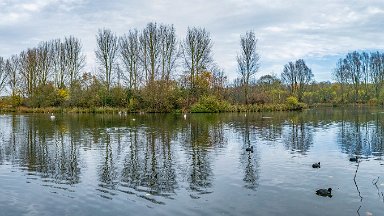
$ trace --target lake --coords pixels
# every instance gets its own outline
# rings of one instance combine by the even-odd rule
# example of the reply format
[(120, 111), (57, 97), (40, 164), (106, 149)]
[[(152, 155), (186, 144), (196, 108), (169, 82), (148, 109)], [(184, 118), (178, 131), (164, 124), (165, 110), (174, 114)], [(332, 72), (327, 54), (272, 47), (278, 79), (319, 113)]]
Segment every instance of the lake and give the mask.
[[(56, 114), (56, 118), (52, 121), (49, 114), (0, 115), (0, 215), (294, 215), (384, 215), (384, 111), (379, 109), (355, 108), (323, 108), (296, 112), (205, 114), (187, 114), (185, 119), (182, 114), (130, 114), (126, 115), (76, 114)], [(332, 197), (316, 196), (316, 190), (321, 188), (332, 188)], [(312, 169), (312, 163), (321, 162), (321, 169)], [(351, 162), (349, 157), (360, 156), (359, 162)], [(253, 145), (253, 152), (245, 150)]]

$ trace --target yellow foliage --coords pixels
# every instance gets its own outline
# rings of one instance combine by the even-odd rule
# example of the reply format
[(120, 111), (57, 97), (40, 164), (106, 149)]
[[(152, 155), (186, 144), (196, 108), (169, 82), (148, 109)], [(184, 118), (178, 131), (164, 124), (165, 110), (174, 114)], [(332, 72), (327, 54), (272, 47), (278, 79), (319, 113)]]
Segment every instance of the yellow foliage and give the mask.
[(212, 73), (208, 71), (204, 71), (197, 77), (196, 82), (197, 86), (204, 89), (208, 89), (211, 84), (212, 74)]
[(297, 98), (293, 96), (290, 96), (286, 98), (286, 102), (287, 104), (295, 106), (299, 104), (299, 102)]
[(58, 93), (59, 98), (61, 98), (65, 100), (68, 100), (69, 98), (69, 94), (68, 90), (64, 89), (60, 89), (59, 88)]

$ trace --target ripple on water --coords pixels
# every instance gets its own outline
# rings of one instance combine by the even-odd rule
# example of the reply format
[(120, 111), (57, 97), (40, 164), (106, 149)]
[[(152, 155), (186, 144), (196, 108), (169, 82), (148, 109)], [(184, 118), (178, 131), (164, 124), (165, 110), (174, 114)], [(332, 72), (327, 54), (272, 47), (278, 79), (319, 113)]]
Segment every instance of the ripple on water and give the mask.
[[(260, 114), (235, 115), (209, 115), (189, 116), (188, 121), (179, 122), (171, 117), (147, 116), (139, 121), (141, 125), (133, 125), (124, 119), (93, 115), (83, 116), (84, 121), (63, 116), (60, 122), (56, 122), (54, 127), (48, 127), (41, 118), (30, 116), (22, 120), (22, 124), (11, 124), (11, 117), (6, 121), (1, 120), (0, 140), (8, 140), (0, 143), (0, 182), (2, 194), (0, 198), (0, 209), (12, 215), (127, 215), (229, 215), (353, 215), (361, 205), (360, 214), (378, 215), (384, 211), (383, 201), (379, 194), (384, 191), (382, 152), (376, 141), (370, 140), (381, 123), (371, 128), (370, 123), (365, 125), (372, 130), (352, 127), (364, 125), (354, 121), (366, 118), (355, 118), (355, 114), (339, 118), (337, 113), (325, 120), (314, 118), (310, 112), (269, 114), (274, 118), (266, 120)], [(333, 187), (334, 196), (330, 198), (316, 196), (315, 189)], [(360, 162), (355, 184), (353, 180), (358, 165), (349, 161), (350, 155), (365, 155)], [(315, 171), (310, 165), (320, 161), (323, 166)], [(244, 152), (249, 145), (255, 146), (255, 153)], [(15, 144), (8, 138), (16, 134)], [(371, 182), (378, 178), (376, 186)], [(358, 189), (363, 199), (359, 198)], [(365, 132), (357, 135), (358, 131)]]

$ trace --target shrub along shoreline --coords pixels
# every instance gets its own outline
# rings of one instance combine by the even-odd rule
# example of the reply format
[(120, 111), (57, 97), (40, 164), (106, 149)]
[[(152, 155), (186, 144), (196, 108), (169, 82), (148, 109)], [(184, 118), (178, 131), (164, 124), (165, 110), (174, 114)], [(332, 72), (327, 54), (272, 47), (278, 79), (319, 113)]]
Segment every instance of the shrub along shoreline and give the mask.
[(181, 110), (179, 109), (175, 109), (168, 112), (159, 112), (155, 110), (148, 109), (140, 110), (134, 110), (124, 107), (107, 107), (109, 106), (99, 107), (84, 108), (74, 107), (51, 107), (33, 108), (24, 106), (20, 106), (16, 107), (6, 106), (0, 107), (0, 112), (3, 113), (111, 113), (111, 114), (120, 112), (127, 113), (143, 113), (141, 112), (150, 113), (182, 113), (186, 112), (191, 113), (210, 113), (233, 112), (261, 112), (284, 111), (297, 111), (302, 110), (308, 108), (308, 105), (304, 103), (299, 103), (295, 97), (288, 97), (286, 103), (278, 104), (251, 104), (247, 105), (241, 104), (230, 104), (228, 101), (220, 100), (213, 96), (205, 96), (207, 97), (202, 97), (188, 109)]
[(185, 113), (214, 113), (247, 112), (263, 112), (286, 111), (300, 111), (304, 109), (308, 108), (308, 106), (302, 107), (291, 107), (285, 104), (265, 104), (263, 105), (235, 105), (231, 106), (229, 110), (200, 110), (190, 111), (174, 110), (171, 112), (166, 112), (144, 111), (131, 111), (125, 108), (107, 107), (83, 108), (63, 108), (57, 107), (35, 108), (22, 107), (12, 108), (0, 108), (0, 113), (84, 113), (84, 114), (88, 113), (111, 114), (122, 112), (131, 113)]

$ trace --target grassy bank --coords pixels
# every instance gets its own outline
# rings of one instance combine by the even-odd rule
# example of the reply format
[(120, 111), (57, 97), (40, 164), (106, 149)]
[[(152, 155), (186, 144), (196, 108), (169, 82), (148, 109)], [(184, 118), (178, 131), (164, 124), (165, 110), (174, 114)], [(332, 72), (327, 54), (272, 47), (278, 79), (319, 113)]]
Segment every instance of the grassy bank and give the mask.
[[(191, 105), (185, 108), (175, 109), (177, 108), (169, 109), (165, 112), (174, 113), (188, 112), (195, 113), (208, 113), (231, 112), (260, 112), (283, 111), (291, 111), (302, 110), (308, 108), (307, 104), (298, 102), (297, 98), (293, 97), (288, 97), (285, 103), (275, 103), (253, 104), (246, 105), (242, 104), (230, 104), (228, 101), (220, 99), (214, 96), (202, 96), (200, 99)], [(153, 113), (160, 112), (161, 109), (146, 108), (139, 110), (126, 107), (109, 107), (109, 106), (85, 108), (73, 107), (65, 107), (55, 106), (38, 108), (34, 108), (26, 106), (20, 106), (14, 107), (5, 103), (0, 104), (0, 112), (5, 113), (114, 113), (118, 114), (119, 112), (126, 113), (137, 113), (142, 112)]]
[(21, 107), (18, 107), (14, 108), (0, 108), (0, 112), (5, 113), (118, 113), (119, 111), (124, 112), (125, 112), (125, 110), (121, 108), (104, 107), (86, 108), (69, 108), (53, 107), (37, 108)]
[[(142, 111), (130, 111), (129, 109), (112, 107), (106, 107), (84, 108), (70, 108), (52, 107), (38, 108), (20, 107), (12, 108), (10, 107), (6, 108), (2, 107), (4, 108), (0, 108), (0, 113), (98, 113), (103, 114), (107, 113), (114, 114), (118, 114), (119, 112), (134, 113), (138, 113)], [(307, 105), (299, 106), (294, 106), (286, 104), (257, 104), (253, 105), (232, 105), (224, 107), (219, 108), (205, 107), (197, 109), (187, 110), (187, 112), (198, 113), (207, 113), (230, 112), (261, 112), (284, 111), (292, 111), (301, 110), (307, 108)], [(173, 110), (174, 113), (178, 113), (183, 112), (180, 110)]]

